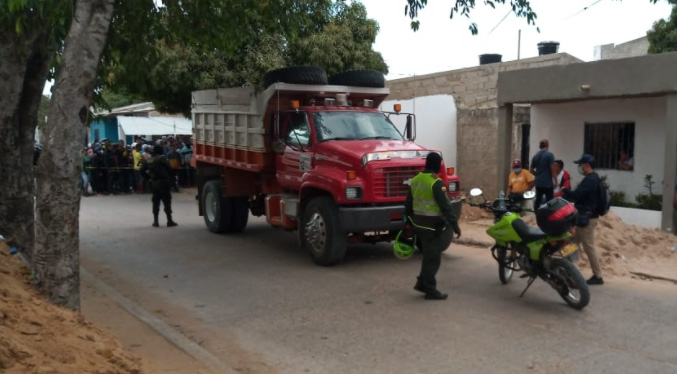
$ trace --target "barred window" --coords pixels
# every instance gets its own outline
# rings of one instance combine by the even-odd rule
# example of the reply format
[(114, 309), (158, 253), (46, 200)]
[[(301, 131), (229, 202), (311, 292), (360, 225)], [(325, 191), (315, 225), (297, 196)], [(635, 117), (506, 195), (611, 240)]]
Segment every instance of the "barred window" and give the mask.
[(634, 169), (634, 158), (635, 126), (635, 122), (621, 122), (617, 123), (586, 123), (584, 135), (584, 152), (590, 154), (595, 158), (596, 162), (595, 168), (626, 170), (630, 171)]

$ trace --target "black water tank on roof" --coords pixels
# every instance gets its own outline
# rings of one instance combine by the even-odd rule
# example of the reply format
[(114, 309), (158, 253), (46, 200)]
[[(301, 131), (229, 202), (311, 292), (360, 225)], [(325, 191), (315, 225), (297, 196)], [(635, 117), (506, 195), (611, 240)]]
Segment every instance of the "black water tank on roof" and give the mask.
[(479, 56), (480, 58), (480, 65), (482, 65), (494, 63), (500, 63), (502, 60), (502, 55), (498, 54), (483, 54)]

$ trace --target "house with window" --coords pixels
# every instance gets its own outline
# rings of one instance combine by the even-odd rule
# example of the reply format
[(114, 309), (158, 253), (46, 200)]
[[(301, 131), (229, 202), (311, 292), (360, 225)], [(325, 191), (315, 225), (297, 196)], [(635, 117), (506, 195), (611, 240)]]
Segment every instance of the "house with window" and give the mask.
[[(631, 223), (658, 227), (675, 232), (677, 219), (673, 205), (676, 188), (677, 158), (677, 56), (676, 52), (661, 54), (501, 72), (498, 78), (499, 126), (499, 160), (509, 160), (511, 156), (513, 107), (529, 105), (531, 109), (530, 149), (537, 149), (539, 139), (546, 138), (550, 140), (550, 149), (557, 159), (562, 159), (571, 176), (574, 185), (582, 179), (573, 163), (582, 153), (592, 154), (597, 161), (596, 171), (606, 179), (612, 191), (622, 192), (630, 202), (639, 194), (650, 194), (645, 182), (649, 174), (653, 182), (651, 194), (662, 195), (662, 212), (630, 211), (618, 210), (620, 217)], [(509, 170), (507, 162), (498, 163), (499, 189), (507, 177)]]

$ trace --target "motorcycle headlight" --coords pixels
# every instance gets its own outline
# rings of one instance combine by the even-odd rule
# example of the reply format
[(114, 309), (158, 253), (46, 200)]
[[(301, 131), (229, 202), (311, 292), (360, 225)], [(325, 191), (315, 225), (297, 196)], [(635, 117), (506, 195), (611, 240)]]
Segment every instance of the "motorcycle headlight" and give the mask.
[(362, 198), (363, 192), (361, 187), (352, 186), (346, 188), (345, 193), (346, 199), (351, 200), (358, 200)]

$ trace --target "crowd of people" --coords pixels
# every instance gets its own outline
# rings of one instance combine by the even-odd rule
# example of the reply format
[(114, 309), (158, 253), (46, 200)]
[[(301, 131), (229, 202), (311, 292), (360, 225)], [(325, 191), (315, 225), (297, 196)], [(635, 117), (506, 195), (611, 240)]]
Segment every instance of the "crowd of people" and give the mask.
[(508, 182), (508, 196), (520, 195), (535, 188), (536, 196), (534, 201), (535, 209), (556, 197), (561, 197), (573, 201), (578, 213), (578, 220), (576, 224), (575, 237), (586, 253), (593, 271), (593, 275), (587, 282), (592, 285), (599, 285), (604, 284), (602, 272), (594, 242), (594, 231), (599, 218), (598, 207), (600, 203), (601, 180), (598, 174), (594, 172), (595, 162), (594, 156), (587, 154), (583, 154), (580, 159), (573, 161), (577, 165), (578, 173), (582, 175), (583, 179), (576, 189), (571, 189), (570, 175), (564, 168), (563, 160), (556, 160), (554, 156), (549, 150), (549, 142), (546, 138), (539, 142), (539, 152), (532, 158), (529, 170), (523, 169), (521, 160), (514, 160)]
[(190, 164), (193, 152), (192, 147), (192, 141), (191, 137), (175, 138), (171, 136), (163, 136), (154, 142), (136, 136), (132, 145), (125, 145), (124, 139), (114, 143), (107, 139), (97, 140), (89, 146), (83, 149), (82, 192), (84, 196), (119, 194), (146, 193), (150, 191), (149, 182), (143, 177), (141, 172), (144, 162), (151, 157), (154, 146), (161, 146), (170, 165), (172, 173), (172, 188), (177, 192), (179, 187), (189, 187), (195, 185), (195, 171)]

